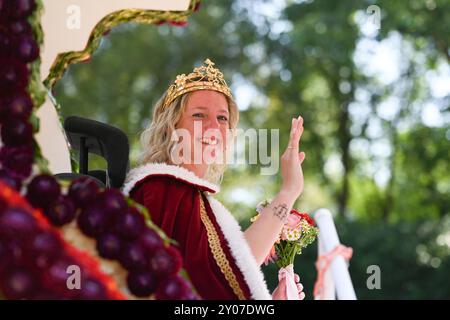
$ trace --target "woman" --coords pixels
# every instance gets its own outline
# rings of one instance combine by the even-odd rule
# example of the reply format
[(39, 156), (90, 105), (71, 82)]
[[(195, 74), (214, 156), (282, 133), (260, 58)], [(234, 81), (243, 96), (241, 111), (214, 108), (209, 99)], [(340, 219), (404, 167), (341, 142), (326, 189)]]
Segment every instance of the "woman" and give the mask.
[[(152, 219), (168, 236), (177, 241), (184, 260), (184, 266), (194, 287), (203, 299), (283, 299), (283, 280), (271, 296), (268, 290), (260, 267), (277, 238), (295, 201), (303, 191), (303, 176), (301, 166), (306, 154), (299, 152), (299, 142), (303, 129), (303, 118), (293, 118), (289, 144), (281, 159), (283, 183), (279, 192), (257, 220), (244, 233), (230, 212), (210, 195), (219, 191), (219, 184), (226, 165), (226, 150), (232, 142), (238, 119), (238, 108), (221, 73), (208, 58), (203, 65), (188, 75), (179, 75), (155, 107), (152, 121), (141, 137), (144, 150), (141, 161), (142, 165), (129, 173), (123, 191), (148, 209)], [(299, 295), (303, 299), (302, 285), (298, 283)]]

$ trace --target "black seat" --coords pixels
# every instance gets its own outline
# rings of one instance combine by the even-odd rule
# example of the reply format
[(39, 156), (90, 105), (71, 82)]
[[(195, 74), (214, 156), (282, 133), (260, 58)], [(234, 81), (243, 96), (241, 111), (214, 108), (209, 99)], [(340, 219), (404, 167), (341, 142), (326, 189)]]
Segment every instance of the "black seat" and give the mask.
[[(122, 187), (127, 172), (129, 168), (129, 145), (127, 136), (123, 131), (115, 127), (96, 121), (75, 116), (69, 116), (64, 123), (64, 128), (69, 141), (72, 148), (79, 152), (79, 174), (91, 176), (103, 182), (107, 187), (118, 188)], [(95, 154), (104, 158), (107, 163), (107, 167), (106, 171), (100, 170), (88, 170), (89, 153)], [(60, 176), (65, 174), (61, 174), (57, 176)]]

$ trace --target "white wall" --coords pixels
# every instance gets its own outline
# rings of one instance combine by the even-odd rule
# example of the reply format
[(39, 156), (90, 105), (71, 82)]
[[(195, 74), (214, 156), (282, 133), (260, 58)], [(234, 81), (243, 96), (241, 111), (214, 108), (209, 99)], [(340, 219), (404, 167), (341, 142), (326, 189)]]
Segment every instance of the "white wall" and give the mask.
[[(44, 12), (42, 18), (42, 25), (44, 33), (44, 44), (41, 50), (41, 81), (45, 80), (58, 53), (70, 51), (80, 51), (84, 49), (90, 34), (95, 25), (104, 17), (110, 13), (120, 10), (129, 8), (150, 10), (179, 11), (187, 10), (190, 0), (43, 0)], [(54, 173), (71, 172), (69, 148), (54, 106), (51, 100), (47, 98), (44, 105), (38, 110), (37, 115), (40, 119), (40, 131), (36, 137), (44, 156), (49, 162), (50, 170)]]

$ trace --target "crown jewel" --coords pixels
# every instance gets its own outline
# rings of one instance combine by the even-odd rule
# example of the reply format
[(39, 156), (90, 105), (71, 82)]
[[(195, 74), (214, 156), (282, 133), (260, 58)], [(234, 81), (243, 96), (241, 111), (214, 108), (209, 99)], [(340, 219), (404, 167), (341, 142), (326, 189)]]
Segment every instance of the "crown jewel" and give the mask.
[(230, 88), (228, 86), (221, 71), (214, 67), (214, 63), (210, 59), (206, 59), (203, 66), (194, 68), (193, 72), (187, 75), (183, 74), (177, 76), (173, 84), (169, 87), (166, 98), (164, 102), (164, 108), (169, 105), (178, 97), (188, 92), (199, 90), (212, 90), (220, 92), (233, 99)]

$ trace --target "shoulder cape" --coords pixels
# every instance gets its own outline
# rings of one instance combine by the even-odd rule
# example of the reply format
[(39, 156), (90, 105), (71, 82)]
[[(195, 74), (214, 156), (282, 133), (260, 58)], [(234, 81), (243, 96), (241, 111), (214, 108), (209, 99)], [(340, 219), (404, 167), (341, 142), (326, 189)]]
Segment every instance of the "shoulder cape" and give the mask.
[(219, 186), (200, 178), (190, 171), (179, 166), (162, 163), (149, 163), (131, 170), (127, 176), (126, 182), (122, 190), (124, 194), (129, 195), (139, 183), (151, 177), (170, 177), (191, 185), (205, 192), (206, 198), (227, 243), (237, 266), (240, 270), (249, 288), (252, 299), (261, 300), (271, 300), (272, 298), (269, 292), (262, 272), (255, 259), (245, 238), (240, 226), (237, 221), (227, 209), (217, 200), (211, 195), (219, 191)]

